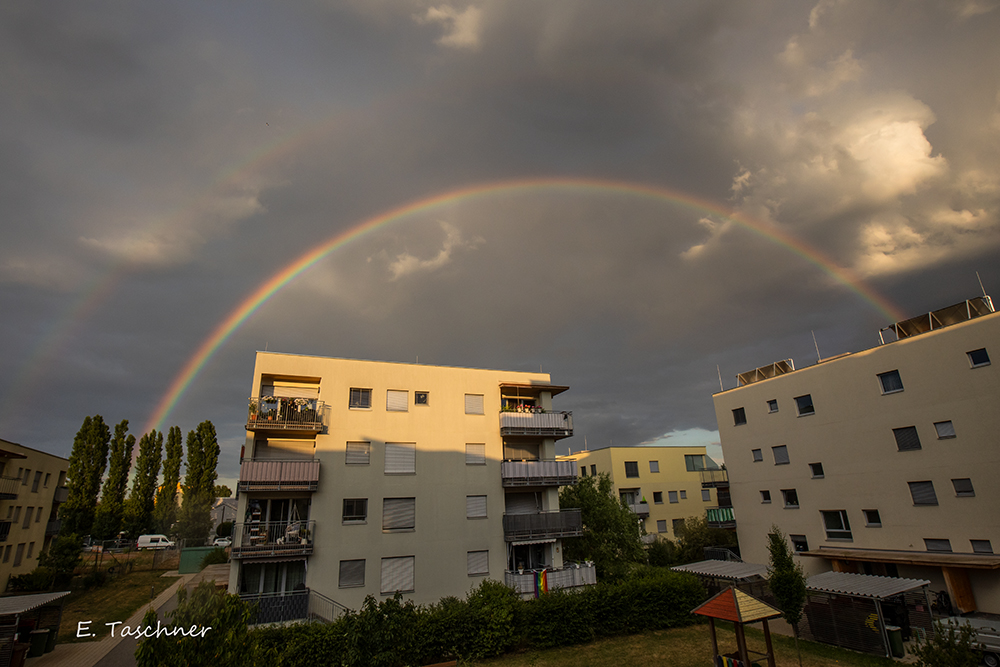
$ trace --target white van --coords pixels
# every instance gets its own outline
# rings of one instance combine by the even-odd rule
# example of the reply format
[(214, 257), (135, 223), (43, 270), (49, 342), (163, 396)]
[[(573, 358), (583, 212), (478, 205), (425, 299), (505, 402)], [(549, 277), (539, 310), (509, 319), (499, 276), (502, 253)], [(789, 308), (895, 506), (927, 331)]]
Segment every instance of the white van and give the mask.
[(175, 543), (165, 536), (160, 534), (147, 534), (139, 537), (137, 543), (137, 550), (148, 549), (162, 549), (175, 547)]

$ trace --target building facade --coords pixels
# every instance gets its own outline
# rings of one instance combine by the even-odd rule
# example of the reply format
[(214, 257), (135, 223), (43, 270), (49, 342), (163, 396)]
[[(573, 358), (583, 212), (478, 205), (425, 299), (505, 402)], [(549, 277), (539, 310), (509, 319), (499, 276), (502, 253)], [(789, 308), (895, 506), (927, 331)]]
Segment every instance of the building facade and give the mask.
[(69, 460), (15, 443), (0, 439), (0, 579), (1, 591), (6, 591), (10, 576), (28, 573), (37, 567), (38, 555), (48, 547), (53, 537), (59, 533), (58, 507), (66, 500), (68, 491), (65, 486)]
[(551, 384), (548, 374), (511, 372), (317, 357), (258, 352), (256, 362), (238, 490), (238, 507), (232, 547), (231, 591), (261, 601), (261, 608), (274, 607), (283, 618), (302, 616), (301, 598), (319, 599), (358, 609), (367, 595), (389, 596), (398, 591), (420, 604), (434, 602), (444, 596), (463, 596), (487, 577), (505, 581), (527, 595), (533, 592), (544, 569), (549, 588), (593, 582), (593, 570), (563, 563), (561, 539), (581, 533), (580, 510), (559, 511), (558, 487), (576, 482), (575, 463), (555, 461), (555, 442), (572, 434), (572, 413), (552, 411), (552, 397), (568, 388)]
[(735, 507), (739, 515), (738, 534), (744, 561), (767, 564), (766, 535), (774, 523), (788, 536), (807, 575), (833, 570), (931, 580), (933, 590), (946, 590), (957, 610), (1000, 613), (1000, 522), (995, 518), (1000, 504), (1000, 439), (991, 418), (1000, 400), (1000, 367), (990, 362), (1000, 351), (1000, 317), (985, 296), (886, 327), (881, 336), (892, 340), (870, 350), (842, 355), (797, 370), (789, 359), (740, 375), (740, 386), (714, 395), (715, 409)]

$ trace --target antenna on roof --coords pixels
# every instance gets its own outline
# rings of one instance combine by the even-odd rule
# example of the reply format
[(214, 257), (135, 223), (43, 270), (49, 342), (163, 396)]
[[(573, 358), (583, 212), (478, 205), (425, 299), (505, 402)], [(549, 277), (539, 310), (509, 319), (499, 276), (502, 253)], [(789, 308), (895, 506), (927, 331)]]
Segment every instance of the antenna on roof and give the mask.
[(979, 282), (983, 296), (986, 297), (987, 295), (980, 276), (978, 271), (976, 271), (977, 278)]
[(717, 365), (717, 371), (719, 379), (720, 387), (720, 391), (724, 391), (723, 380), (722, 382), (721, 371), (719, 365)]
[(811, 332), (817, 354), (817, 358), (818, 362), (822, 360), (817, 341), (815, 335), (814, 331), (811, 330)]

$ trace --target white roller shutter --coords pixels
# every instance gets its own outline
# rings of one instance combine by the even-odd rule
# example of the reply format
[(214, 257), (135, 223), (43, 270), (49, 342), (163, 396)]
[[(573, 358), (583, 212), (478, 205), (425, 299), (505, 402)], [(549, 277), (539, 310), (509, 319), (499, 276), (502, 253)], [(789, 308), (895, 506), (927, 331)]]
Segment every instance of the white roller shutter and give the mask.
[(339, 579), (339, 588), (360, 587), (364, 586), (365, 574), (365, 559), (358, 560), (344, 560), (340, 561)]
[(467, 571), (468, 575), (489, 575), (489, 564), (488, 551), (469, 551), (467, 554)]
[(504, 458), (507, 460), (539, 460), (539, 446), (536, 444), (520, 443), (504, 443)]
[(386, 443), (385, 448), (385, 467), (384, 472), (387, 474), (400, 474), (415, 473), (415, 443)]
[(319, 396), (319, 387), (314, 385), (307, 385), (276, 382), (272, 385), (263, 385), (261, 388), (261, 396), (271, 396), (287, 398), (296, 398), (317, 399)]
[(466, 465), (486, 465), (486, 445), (483, 443), (466, 443)]
[(400, 390), (387, 390), (386, 409), (388, 411), (408, 411), (408, 392)]
[(484, 414), (484, 395), (478, 394), (465, 394), (465, 410), (466, 414), (477, 414), (481, 415)]
[(368, 465), (370, 462), (370, 442), (348, 442), (346, 445), (346, 465)]
[(414, 529), (415, 525), (415, 498), (387, 498), (383, 500), (383, 509), (382, 530), (391, 530)]
[(389, 594), (396, 592), (414, 592), (414, 557), (409, 555), (404, 557), (383, 558), (381, 562), (381, 580), (380, 593)]
[(487, 518), (487, 495), (469, 495), (467, 498), (467, 518)]
[(539, 511), (538, 504), (534, 493), (507, 493), (505, 496), (505, 510), (507, 514), (533, 514)]

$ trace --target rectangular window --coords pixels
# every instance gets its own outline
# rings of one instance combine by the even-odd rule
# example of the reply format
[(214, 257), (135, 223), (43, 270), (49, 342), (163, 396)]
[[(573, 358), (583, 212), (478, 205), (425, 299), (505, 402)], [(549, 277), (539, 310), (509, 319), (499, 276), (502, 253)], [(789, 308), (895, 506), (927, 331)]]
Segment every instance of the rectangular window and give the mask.
[(44, 480), (43, 485), (44, 488), (48, 488), (51, 475), (51, 473), (46, 473), (45, 476)]
[(761, 449), (752, 449), (752, 460), (755, 462), (762, 462), (763, 458)]
[(385, 474), (415, 474), (415, 443), (386, 443), (385, 448), (385, 463), (384, 470)]
[(813, 402), (810, 394), (806, 394), (806, 395), (795, 397), (797, 412), (798, 416), (804, 416), (811, 415), (815, 413)]
[(469, 414), (484, 415), (484, 395), (478, 394), (465, 394), (465, 413)]
[(912, 499), (914, 505), (938, 505), (938, 502), (932, 481), (919, 481), (915, 482), (908, 482), (909, 487)]
[(972, 368), (976, 368), (990, 365), (990, 359), (985, 347), (968, 352), (967, 354)]
[(746, 415), (744, 406), (732, 410), (734, 421), (734, 425), (743, 425), (747, 423)]
[(952, 421), (935, 422), (934, 424), (938, 439), (947, 439), (956, 437), (956, 433)]
[(877, 375), (880, 383), (882, 394), (889, 394), (903, 391), (903, 386), (900, 375), (898, 370), (894, 370), (883, 373)]
[(625, 474), (626, 478), (639, 478), (638, 461), (624, 461), (625, 470)]
[(789, 458), (786, 446), (785, 445), (772, 447), (773, 456), (775, 465), (789, 464)]
[(760, 490), (761, 504), (767, 504), (771, 503), (771, 495), (769, 490)]
[(33, 555), (35, 544), (35, 542), (31, 542), (28, 544), (28, 548), (27, 552), (26, 557), (30, 559)]
[(27, 486), (31, 471), (30, 469), (25, 469), (23, 472), (22, 484), (23, 486)]
[(367, 515), (367, 498), (358, 498), (354, 499), (344, 499), (343, 504), (343, 512), (342, 521), (344, 524), (357, 523), (366, 523)]
[(32, 518), (34, 507), (30, 506), (27, 508), (22, 526), (24, 529), (28, 528)]
[(487, 518), (487, 495), (467, 495), (467, 519), (474, 519)]
[(16, 567), (20, 565), (23, 559), (23, 555), (26, 544), (25, 543), (21, 543), (17, 545), (13, 566)]
[(663, 504), (663, 495), (661, 491), (654, 491), (653, 494), (654, 504)]
[(666, 533), (668, 529), (667, 528), (667, 522), (664, 518), (663, 520), (657, 520), (656, 523), (658, 533)]
[(653, 473), (658, 473), (660, 472), (659, 468), (658, 461), (649, 461), (650, 472)]
[(863, 511), (867, 527), (881, 527), (882, 523), (878, 509), (867, 509)]
[(680, 499), (687, 499), (686, 492), (686, 490), (681, 490), (680, 493)]
[(8, 563), (10, 559), (10, 555), (12, 550), (12, 545), (7, 545), (4, 551), (3, 559), (3, 563)]
[(16, 523), (20, 520), (20, 515), (22, 510), (22, 506), (16, 506), (14, 509), (14, 514), (12, 520), (15, 524)]
[(597, 468), (595, 464), (590, 465), (591, 476), (597, 476)]
[(362, 559), (356, 560), (341, 560), (339, 566), (339, 588), (344, 588), (363, 587), (365, 580), (365, 565), (366, 561)]
[(921, 445), (915, 426), (907, 426), (909, 427), (893, 428), (893, 432), (897, 446), (898, 451), (906, 451), (921, 450)]
[(371, 409), (371, 396), (372, 390), (369, 388), (350, 388), (349, 408), (362, 409)]
[(768, 411), (769, 413), (773, 413), (778, 412), (778, 403), (776, 399), (771, 399), (767, 401)]
[(580, 466), (580, 476), (582, 477), (586, 477), (587, 475), (587, 469), (585, 465), (584, 466)]
[(387, 390), (386, 399), (386, 411), (397, 411), (404, 412), (408, 411), (408, 391), (400, 390)]
[(678, 503), (678, 492), (676, 491), (668, 491), (668, 499), (669, 503)]
[(346, 465), (370, 465), (370, 458), (371, 442), (348, 442), (346, 445)]
[(486, 447), (485, 443), (466, 443), (466, 465), (486, 465)]
[(414, 394), (414, 405), (420, 405), (425, 406), (429, 405), (429, 392), (423, 391), (415, 391)]
[(993, 552), (992, 546), (990, 540), (982, 540), (972, 539), (970, 541), (974, 553), (988, 554), (992, 554)]
[(822, 516), (826, 533), (827, 539), (852, 539), (852, 535), (847, 514), (845, 510), (834, 510), (832, 511), (821, 511)]
[(705, 457), (702, 455), (685, 455), (685, 466), (687, 471), (692, 472), (705, 470)]
[(32, 486), (31, 492), (37, 492), (40, 484), (42, 475), (42, 471), (36, 471)]
[(415, 530), (415, 498), (385, 498), (383, 501), (383, 512), (382, 527), (383, 531), (406, 530)]
[(488, 549), (481, 551), (467, 551), (467, 572), (468, 576), (481, 576), (489, 574), (489, 566)]
[(702, 492), (702, 500), (706, 502), (710, 502), (711, 500), (711, 493), (710, 489), (702, 489), (701, 494)]
[(810, 463), (811, 474), (812, 478), (824, 478), (824, 472), (822, 463), (816, 462), (818, 463)]
[(799, 504), (796, 489), (783, 489), (781, 492), (783, 497), (784, 507), (789, 508), (798, 508)]
[(37, 507), (35, 522), (39, 524), (42, 517), (43, 512), (43, 508), (41, 507)]
[(414, 556), (406, 556), (404, 557), (381, 558), (381, 578), (380, 593), (385, 594), (393, 594), (397, 592), (414, 592)]
[(970, 478), (960, 478), (951, 480), (953, 484), (955, 491), (957, 497), (974, 497), (975, 495), (973, 485)]
[(685, 524), (685, 519), (672, 519), (672, 526), (675, 536), (679, 531), (683, 531)]
[(952, 552), (952, 548), (948, 539), (934, 539), (924, 538), (926, 551), (941, 552)]
[(788, 535), (795, 552), (803, 552), (808, 551), (808, 542), (805, 535)]

